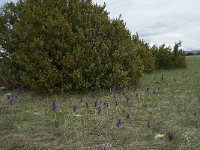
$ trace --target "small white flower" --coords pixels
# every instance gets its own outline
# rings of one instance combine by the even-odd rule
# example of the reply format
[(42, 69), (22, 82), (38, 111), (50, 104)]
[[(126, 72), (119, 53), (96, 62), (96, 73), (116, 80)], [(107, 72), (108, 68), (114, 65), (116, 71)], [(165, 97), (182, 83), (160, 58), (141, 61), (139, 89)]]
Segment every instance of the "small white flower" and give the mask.
[(165, 135), (163, 134), (157, 134), (155, 137), (155, 139), (163, 138)]

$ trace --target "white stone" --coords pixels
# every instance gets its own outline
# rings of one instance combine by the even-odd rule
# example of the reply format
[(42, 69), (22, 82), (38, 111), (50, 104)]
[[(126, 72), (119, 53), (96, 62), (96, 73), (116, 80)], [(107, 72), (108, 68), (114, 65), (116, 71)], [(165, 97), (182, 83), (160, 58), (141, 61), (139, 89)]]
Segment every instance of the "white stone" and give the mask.
[(155, 139), (160, 139), (164, 137), (166, 135), (162, 134), (157, 134), (156, 136), (155, 134)]

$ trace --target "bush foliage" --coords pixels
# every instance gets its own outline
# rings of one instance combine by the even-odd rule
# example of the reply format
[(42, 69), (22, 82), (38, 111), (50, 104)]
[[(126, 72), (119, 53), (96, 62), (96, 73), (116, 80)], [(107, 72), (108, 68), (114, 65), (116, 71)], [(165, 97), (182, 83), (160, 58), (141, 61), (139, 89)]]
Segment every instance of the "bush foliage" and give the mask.
[(148, 43), (147, 43), (139, 38), (138, 34), (136, 32), (136, 34), (132, 36), (135, 48), (136, 53), (140, 58), (141, 59), (144, 66), (144, 72), (148, 73), (152, 72), (155, 68), (155, 59), (152, 53), (151, 48)]
[(51, 93), (56, 92), (75, 91), (96, 90), (102, 88), (109, 88), (114, 85), (122, 88), (131, 85), (137, 86), (141, 77), (143, 72), (152, 72), (155, 68), (159, 69), (164, 68), (182, 68), (186, 67), (186, 63), (184, 53), (179, 49), (181, 42), (174, 45), (173, 53), (171, 48), (164, 45), (150, 47), (149, 44), (140, 39), (138, 34), (132, 35), (121, 18), (111, 19), (108, 16), (109, 13), (105, 10), (105, 6), (95, 4), (90, 0), (48, 0), (44, 1), (40, 0), (20, 0), (16, 3), (7, 3), (0, 9), (0, 44), (4, 50), (0, 52), (0, 82), (9, 88), (15, 88), (19, 86), (29, 88), (37, 91)]
[(176, 42), (173, 48), (169, 46), (170, 47), (166, 47), (165, 44), (159, 46), (155, 46), (155, 45), (151, 48), (152, 50), (152, 52), (155, 58), (155, 65), (156, 69), (174, 69), (178, 68), (178, 69), (182, 68), (186, 68), (186, 59), (185, 54), (181, 48), (181, 42), (178, 42), (177, 44)]
[(11, 2), (6, 4), (1, 8), (0, 21), (1, 32), (0, 37), (0, 46), (1, 44), (5, 52), (1, 52), (2, 57), (1, 62), (1, 80), (6, 86), (11, 88), (21, 86), (42, 92), (61, 92), (73, 90), (87, 90), (111, 87), (114, 84), (120, 87), (124, 87), (130, 84), (137, 85), (142, 74), (144, 66), (140, 58), (135, 52), (133, 41), (130, 32), (126, 29), (125, 24), (120, 18), (111, 20), (108, 16), (108, 12), (105, 9), (105, 5), (101, 6), (96, 4), (93, 4), (91, 0), (50, 0), (46, 1), (38, 0), (26, 0), (20, 1), (15, 4)]

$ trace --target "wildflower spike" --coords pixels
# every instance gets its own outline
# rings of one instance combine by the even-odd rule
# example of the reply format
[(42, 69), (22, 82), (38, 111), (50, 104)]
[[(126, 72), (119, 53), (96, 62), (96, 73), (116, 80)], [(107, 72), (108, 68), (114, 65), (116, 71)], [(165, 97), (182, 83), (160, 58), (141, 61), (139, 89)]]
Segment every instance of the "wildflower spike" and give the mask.
[(128, 104), (129, 99), (128, 95), (125, 95), (125, 99)]
[(52, 102), (52, 111), (54, 111), (55, 113), (56, 107), (56, 101), (54, 99)]
[(171, 141), (175, 138), (174, 137), (172, 133), (170, 131), (168, 134), (168, 140)]
[(100, 106), (97, 111), (97, 113), (99, 116), (102, 112), (102, 110)]
[(97, 106), (98, 101), (96, 100), (94, 104), (95, 109)]
[(117, 126), (119, 128), (121, 125), (122, 124), (121, 119), (119, 119), (116, 124), (116, 128)]
[(150, 122), (151, 121), (149, 121), (148, 120), (147, 127), (149, 130), (152, 126)]

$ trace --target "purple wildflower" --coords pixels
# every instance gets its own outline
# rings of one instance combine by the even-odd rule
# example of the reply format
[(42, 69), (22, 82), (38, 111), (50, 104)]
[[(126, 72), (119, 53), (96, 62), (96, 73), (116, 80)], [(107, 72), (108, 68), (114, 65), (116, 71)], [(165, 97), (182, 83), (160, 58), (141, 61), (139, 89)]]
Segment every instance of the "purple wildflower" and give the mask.
[(125, 95), (125, 99), (128, 104), (129, 99), (128, 95)]
[(108, 106), (108, 102), (105, 102), (104, 100), (103, 104), (104, 108), (107, 108)]
[(55, 113), (56, 107), (56, 101), (54, 99), (52, 102), (52, 109)]
[(122, 124), (121, 119), (119, 119), (116, 124), (116, 128), (117, 126), (119, 128), (121, 125)]
[(89, 107), (89, 103), (88, 102), (85, 103), (86, 105), (87, 110)]
[(98, 101), (96, 100), (94, 104), (95, 109), (97, 106)]
[(168, 134), (168, 140), (171, 141), (175, 138), (174, 137), (172, 133), (170, 131)]
[(149, 130), (152, 126), (150, 122), (151, 121), (149, 121), (148, 120), (147, 127)]
[(99, 116), (102, 112), (102, 110), (100, 106), (97, 111), (97, 113)]
[(103, 105), (105, 109), (106, 107), (106, 102), (104, 100)]

